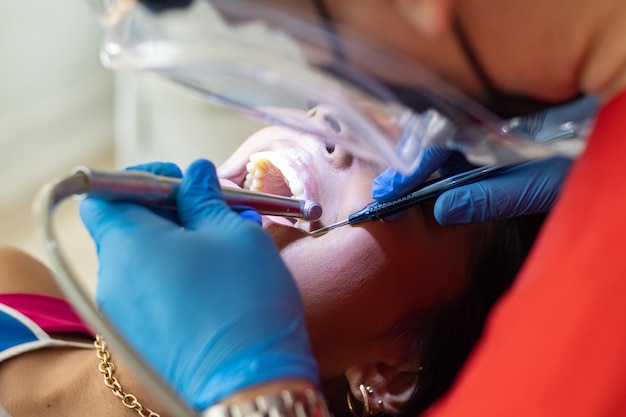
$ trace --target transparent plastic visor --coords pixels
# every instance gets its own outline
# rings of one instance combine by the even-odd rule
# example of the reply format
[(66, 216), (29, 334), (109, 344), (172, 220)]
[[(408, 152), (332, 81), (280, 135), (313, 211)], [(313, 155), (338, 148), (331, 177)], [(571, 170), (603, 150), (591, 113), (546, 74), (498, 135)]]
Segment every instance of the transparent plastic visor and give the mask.
[[(437, 79), (412, 61), (362, 42), (344, 32), (330, 31), (313, 15), (297, 15), (253, 1), (241, 0), (196, 0), (189, 7), (154, 14), (135, 1), (121, 0), (95, 1), (105, 35), (101, 55), (102, 63), (110, 69), (151, 72), (187, 88), (207, 99), (267, 124), (278, 124), (344, 147), (356, 156), (407, 172), (418, 167), (423, 150), (431, 146), (443, 146), (460, 151), (474, 164), (480, 165), (533, 159), (563, 152), (577, 154), (581, 143), (566, 147), (543, 143), (510, 128), (510, 122), (500, 120), (475, 102)], [(421, 98), (422, 108), (411, 108), (405, 105), (391, 86), (397, 81)]]

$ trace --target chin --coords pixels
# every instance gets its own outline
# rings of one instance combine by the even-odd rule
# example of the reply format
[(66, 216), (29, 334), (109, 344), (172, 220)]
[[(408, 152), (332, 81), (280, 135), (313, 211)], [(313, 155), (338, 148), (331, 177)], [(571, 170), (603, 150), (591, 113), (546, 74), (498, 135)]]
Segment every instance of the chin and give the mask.
[(302, 230), (290, 224), (288, 225), (274, 221), (263, 215), (263, 229), (269, 233), (279, 249), (281, 250), (295, 242), (306, 239), (315, 239)]

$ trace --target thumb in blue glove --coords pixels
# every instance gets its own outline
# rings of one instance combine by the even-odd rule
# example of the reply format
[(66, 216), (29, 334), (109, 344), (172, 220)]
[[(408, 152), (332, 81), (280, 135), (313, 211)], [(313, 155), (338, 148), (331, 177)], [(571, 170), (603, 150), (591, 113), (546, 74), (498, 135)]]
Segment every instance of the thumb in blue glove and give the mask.
[[(149, 172), (156, 175), (175, 178), (182, 178), (182, 172), (178, 166), (170, 162), (153, 162), (149, 163), (136, 165), (126, 168), (129, 171), (142, 171)], [(247, 207), (232, 207), (230, 208), (237, 212), (240, 216), (258, 224), (260, 226), (262, 223), (261, 215), (256, 211)], [(176, 211), (165, 209), (154, 209), (153, 211), (163, 217), (179, 223), (178, 212)]]
[(420, 156), (420, 162), (416, 170), (408, 174), (402, 173), (392, 168), (389, 168), (382, 172), (373, 182), (371, 192), (373, 198), (379, 202), (386, 202), (403, 196), (412, 191), (421, 184), (443, 164), (450, 156), (453, 151), (439, 146), (435, 147), (429, 147), (424, 150)]
[(100, 264), (99, 279), (96, 292), (99, 308), (130, 343), (164, 379), (194, 407), (203, 409), (241, 389), (269, 381), (289, 378), (304, 379), (319, 385), (317, 367), (311, 353), (300, 295), (270, 236), (256, 225), (235, 213), (223, 201), (214, 166), (209, 161), (197, 161), (190, 166), (182, 180), (177, 201), (180, 225), (138, 205), (106, 202), (89, 199), (82, 201), (80, 208), (81, 216), (96, 243)]

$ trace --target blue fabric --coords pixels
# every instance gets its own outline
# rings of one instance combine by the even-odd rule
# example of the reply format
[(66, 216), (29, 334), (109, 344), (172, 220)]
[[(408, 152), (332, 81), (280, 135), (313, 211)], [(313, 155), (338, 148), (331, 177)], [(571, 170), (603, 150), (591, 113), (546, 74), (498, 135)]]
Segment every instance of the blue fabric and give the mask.
[(51, 338), (46, 331), (35, 322), (18, 310), (0, 302), (0, 362), (21, 354), (43, 348), (55, 346), (60, 347), (67, 347), (86, 348), (93, 349), (93, 344), (88, 343), (59, 340)]
[(20, 320), (5, 312), (0, 311), (0, 353), (10, 348), (26, 343), (38, 340), (38, 337), (23, 323)]

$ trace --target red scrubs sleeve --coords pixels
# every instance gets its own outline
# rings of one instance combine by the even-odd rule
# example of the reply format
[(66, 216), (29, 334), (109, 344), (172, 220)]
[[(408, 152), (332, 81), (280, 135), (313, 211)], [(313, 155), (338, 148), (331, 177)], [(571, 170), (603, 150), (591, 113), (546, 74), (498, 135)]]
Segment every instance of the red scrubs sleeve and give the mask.
[(602, 108), (586, 150), (576, 163), (567, 179), (560, 199), (549, 218), (529, 258), (512, 287), (496, 306), (489, 318), (485, 332), (449, 393), (432, 408), (429, 417), (483, 417), (626, 416), (626, 174), (626, 91)]

